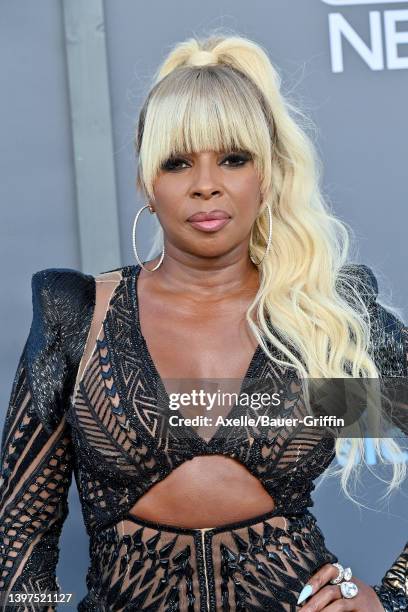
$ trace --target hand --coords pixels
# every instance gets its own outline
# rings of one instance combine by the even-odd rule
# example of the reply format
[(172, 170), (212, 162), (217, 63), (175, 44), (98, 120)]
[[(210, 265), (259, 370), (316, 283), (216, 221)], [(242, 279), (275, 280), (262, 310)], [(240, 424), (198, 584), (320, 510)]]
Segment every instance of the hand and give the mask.
[(356, 596), (352, 598), (343, 598), (340, 588), (340, 584), (330, 584), (330, 580), (334, 579), (338, 574), (338, 569), (331, 564), (325, 564), (308, 580), (307, 584), (312, 586), (313, 590), (311, 596), (300, 605), (302, 612), (341, 612), (345, 611), (360, 612), (385, 612), (382, 604), (373, 588), (362, 581), (353, 576), (350, 581), (355, 583), (358, 588), (358, 592)]

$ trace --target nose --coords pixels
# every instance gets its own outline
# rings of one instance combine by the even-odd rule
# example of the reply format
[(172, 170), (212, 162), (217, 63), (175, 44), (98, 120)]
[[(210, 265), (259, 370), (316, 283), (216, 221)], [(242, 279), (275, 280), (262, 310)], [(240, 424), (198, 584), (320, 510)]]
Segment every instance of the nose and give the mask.
[(222, 189), (217, 177), (217, 166), (213, 167), (210, 161), (207, 160), (207, 164), (202, 161), (197, 163), (194, 169), (191, 190), (191, 197), (197, 199), (208, 199), (222, 195)]
[(194, 190), (192, 194), (192, 197), (198, 199), (210, 199), (215, 196), (219, 196), (221, 193), (221, 191), (217, 189), (206, 188), (202, 188), (199, 190)]

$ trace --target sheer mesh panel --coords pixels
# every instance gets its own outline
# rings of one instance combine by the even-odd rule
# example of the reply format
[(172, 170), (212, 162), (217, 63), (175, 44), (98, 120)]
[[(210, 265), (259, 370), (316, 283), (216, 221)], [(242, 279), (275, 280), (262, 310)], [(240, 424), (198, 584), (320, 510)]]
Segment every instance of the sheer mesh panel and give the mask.
[[(112, 294), (104, 324), (99, 330), (94, 349), (83, 372), (75, 402), (74, 439), (89, 467), (80, 471), (85, 507), (93, 509), (87, 514), (96, 562), (89, 575), (91, 591), (98, 602), (119, 610), (127, 599), (142, 609), (171, 609), (172, 596), (184, 606), (194, 595), (193, 611), (199, 599), (206, 601), (200, 584), (193, 585), (194, 569), (200, 568), (200, 551), (193, 544), (198, 538), (193, 536), (187, 549), (185, 538), (173, 546), (171, 555), (164, 555), (171, 540), (163, 525), (158, 525), (155, 535), (148, 529), (123, 534), (123, 525), (132, 525), (125, 516), (137, 523), (140, 519), (130, 515), (133, 506), (154, 484), (161, 481), (186, 460), (198, 455), (223, 454), (238, 461), (260, 480), (277, 504), (276, 511), (290, 520), (297, 514), (306, 514), (306, 507), (313, 505), (311, 498), (315, 480), (334, 458), (334, 439), (328, 438), (326, 429), (300, 426), (278, 428), (262, 436), (248, 428), (229, 436), (226, 428), (208, 441), (193, 432), (179, 436), (164, 426), (168, 415), (157, 401), (158, 374), (140, 330), (136, 297), (137, 268), (124, 268), (123, 280)], [(285, 548), (266, 551), (277, 566), (263, 600), (261, 591), (248, 596), (248, 610), (261, 609), (273, 592), (281, 602), (284, 592), (287, 599), (281, 610), (294, 610), (294, 595), (312, 568), (331, 557), (313, 528), (313, 535), (304, 527)], [(270, 393), (283, 389), (284, 400), (277, 414), (302, 419), (305, 413), (299, 382), (288, 369), (270, 362), (260, 351), (249, 372), (252, 377), (268, 382)], [(219, 583), (211, 596), (227, 601), (232, 611), (245, 596), (236, 587), (231, 567), (236, 567), (237, 543), (238, 539), (224, 531), (218, 547), (214, 547), (218, 540), (214, 536), (207, 561), (218, 565), (214, 580), (226, 575), (229, 566), (232, 574), (223, 586)], [(172, 554), (178, 560), (182, 559), (184, 575), (180, 568), (176, 574), (184, 579), (178, 584), (167, 581), (166, 567), (177, 567)], [(268, 572), (256, 554), (253, 562), (265, 579)], [(254, 532), (248, 531), (246, 535), (249, 549), (253, 544)], [(146, 565), (147, 559), (161, 559), (163, 564)], [(115, 477), (115, 487), (107, 486), (111, 477)], [(129, 582), (129, 570), (133, 567), (134, 580)], [(117, 507), (106, 516), (103, 509)], [(142, 550), (148, 551), (146, 559), (139, 556)], [(88, 599), (81, 609), (90, 609)], [(101, 558), (106, 561), (102, 568), (99, 564)], [(243, 577), (249, 577), (243, 566)], [(94, 474), (90, 483), (88, 473)]]
[[(296, 598), (307, 579), (324, 563), (338, 560), (325, 546), (324, 539), (309, 509), (314, 482), (335, 457), (334, 442), (323, 429), (301, 426), (283, 426), (261, 436), (255, 427), (219, 427), (211, 439), (205, 441), (194, 428), (182, 431), (167, 427), (169, 412), (165, 402), (158, 402), (158, 387), (161, 381), (140, 330), (135, 286), (141, 267), (129, 266), (98, 275), (95, 279), (96, 298), (92, 321), (83, 341), (71, 331), (67, 338), (76, 339), (79, 365), (74, 375), (70, 406), (57, 405), (54, 416), (66, 411), (55, 427), (44, 428), (54, 397), (42, 398), (45, 407), (39, 412), (27, 374), (28, 361), (25, 348), (17, 366), (3, 433), (1, 455), (1, 497), (0, 502), (1, 565), (0, 588), (4, 593), (57, 591), (56, 569), (60, 531), (68, 512), (67, 495), (74, 468), (86, 527), (90, 540), (91, 565), (87, 575), (88, 593), (77, 608), (82, 611), (149, 610), (203, 612), (250, 610), (296, 611)], [(213, 528), (193, 529), (148, 522), (130, 514), (133, 506), (148, 490), (188, 460), (202, 454), (232, 457), (258, 479), (276, 503), (274, 511), (253, 519)], [(301, 389), (291, 371), (268, 360), (262, 350), (256, 352), (248, 370), (247, 376), (267, 385), (269, 393), (280, 391), (282, 400), (275, 416), (302, 417), (304, 413)], [(408, 330), (374, 301), (371, 306), (376, 322), (375, 357), (388, 375), (406, 373)], [(36, 377), (65, 396), (65, 381), (48, 381), (56, 372), (66, 374), (65, 365), (70, 363), (54, 308), (50, 311), (49, 330), (42, 319), (36, 333), (48, 334), (37, 363)], [(408, 544), (376, 590), (388, 611), (407, 601)], [(84, 287), (92, 296), (93, 278), (64, 270), (55, 286), (62, 289), (66, 273), (76, 274), (72, 287)], [(85, 303), (72, 294), (72, 308), (79, 304), (73, 320), (80, 321)], [(58, 303), (65, 307), (68, 299), (62, 291)], [(28, 605), (9, 609), (28, 610)]]
[(243, 521), (212, 529), (188, 529), (173, 527), (133, 518), (106, 529), (93, 539), (91, 548), (94, 562), (87, 576), (88, 594), (77, 608), (82, 612), (96, 610), (102, 611), (149, 610), (203, 612), (223, 610), (231, 612), (252, 611), (295, 612), (297, 599), (307, 579), (323, 564), (338, 561), (337, 557), (327, 550), (323, 536), (311, 514), (289, 517), (274, 516), (272, 512), (249, 521)]
[(81, 378), (86, 367), (92, 355), (96, 342), (97, 337), (100, 333), (103, 322), (106, 316), (106, 312), (112, 295), (121, 279), (121, 275), (119, 271), (107, 272), (94, 277), (96, 285), (95, 288), (95, 305), (93, 315), (84, 350), (78, 369), (74, 391), (74, 397), (76, 392), (78, 383)]
[[(64, 418), (52, 435), (46, 432), (34, 409), (25, 369), (24, 353), (19, 361), (13, 385), (2, 438), (0, 504), (0, 534), (1, 538), (0, 561), (0, 588), (2, 599), (2, 610), (32, 610), (31, 606), (6, 605), (8, 593), (44, 593), (48, 591), (58, 591), (55, 572), (59, 554), (58, 542), (63, 523), (68, 513), (67, 496), (72, 477), (72, 444), (69, 429)], [(55, 610), (54, 606), (37, 607), (36, 609)]]

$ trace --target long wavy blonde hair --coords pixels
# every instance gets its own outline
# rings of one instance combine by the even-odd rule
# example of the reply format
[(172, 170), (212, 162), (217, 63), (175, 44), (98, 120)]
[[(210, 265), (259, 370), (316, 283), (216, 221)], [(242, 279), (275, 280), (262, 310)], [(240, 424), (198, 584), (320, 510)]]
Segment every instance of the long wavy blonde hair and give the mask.
[[(250, 238), (250, 252), (257, 260), (263, 256), (268, 237), (267, 202), (271, 208), (273, 221), (272, 248), (259, 266), (260, 289), (245, 315), (250, 327), (268, 357), (279, 364), (296, 369), (302, 379), (362, 377), (379, 380), (381, 375), (369, 353), (370, 323), (367, 308), (347, 266), (350, 248), (349, 228), (330, 212), (319, 187), (321, 167), (314, 145), (303, 127), (312, 123), (298, 107), (282, 94), (280, 77), (263, 48), (252, 41), (237, 35), (224, 35), (217, 33), (202, 39), (193, 38), (175, 45), (155, 74), (153, 85), (140, 112), (136, 140), (138, 159), (137, 185), (147, 199), (154, 202), (153, 184), (162, 163), (170, 156), (182, 152), (246, 150), (251, 152), (261, 185), (262, 203)], [(392, 463), (393, 470), (386, 495), (400, 484), (406, 473), (406, 463), (396, 460), (402, 449), (394, 439), (383, 437), (385, 420), (377, 401), (373, 401), (369, 415), (371, 430), (377, 432), (373, 444), (382, 463)], [(348, 458), (338, 470), (331, 468), (331, 475), (340, 474), (342, 488), (350, 500), (349, 481), (366, 462), (364, 438), (354, 430), (353, 437), (336, 439), (336, 456)], [(163, 232), (159, 223), (148, 258), (162, 249)], [(337, 290), (339, 278), (348, 289), (347, 302)], [(264, 338), (274, 345), (284, 358), (280, 359), (269, 351)], [(252, 313), (255, 309), (259, 326), (253, 320)], [(273, 321), (274, 330), (268, 325), (267, 318)], [(388, 461), (382, 451), (395, 459)]]

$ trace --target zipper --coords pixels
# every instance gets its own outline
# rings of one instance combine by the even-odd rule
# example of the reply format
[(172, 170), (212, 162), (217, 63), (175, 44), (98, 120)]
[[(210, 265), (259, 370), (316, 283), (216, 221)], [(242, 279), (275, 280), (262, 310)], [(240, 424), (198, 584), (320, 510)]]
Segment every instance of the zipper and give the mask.
[(213, 529), (211, 528), (202, 528), (204, 529), (200, 529), (201, 535), (201, 539), (203, 554), (204, 568), (206, 587), (207, 608), (207, 612), (210, 612), (210, 606), (209, 587), (208, 583), (207, 566), (206, 558), (205, 541), (205, 534), (204, 532)]

